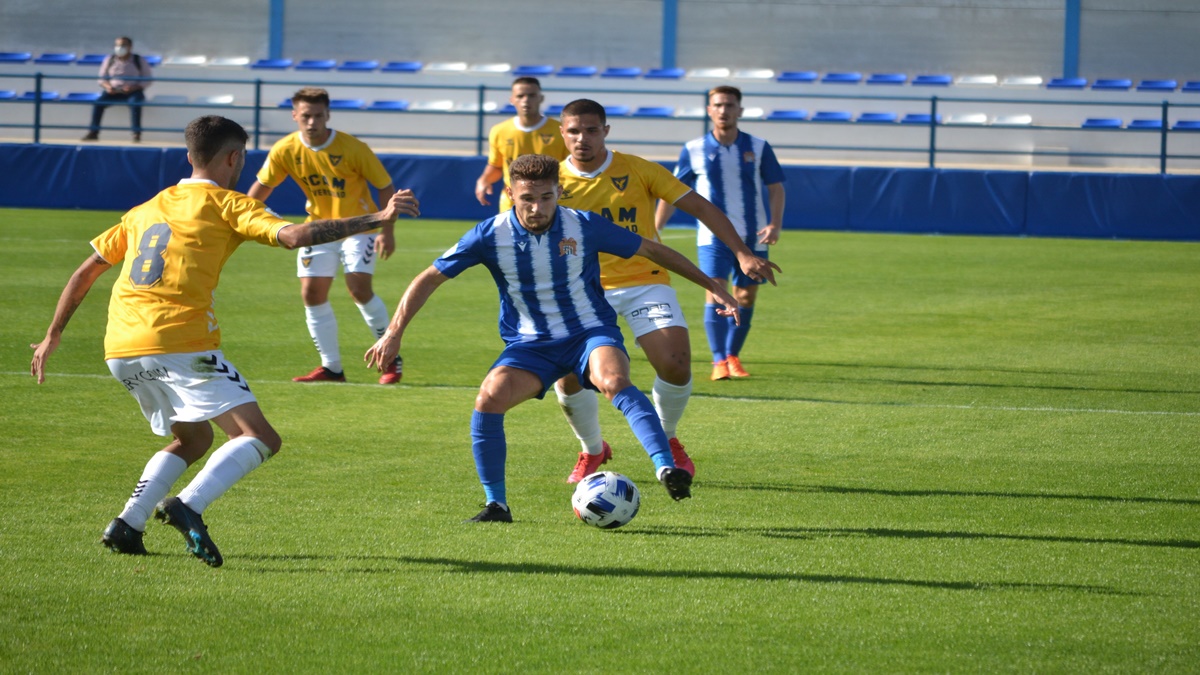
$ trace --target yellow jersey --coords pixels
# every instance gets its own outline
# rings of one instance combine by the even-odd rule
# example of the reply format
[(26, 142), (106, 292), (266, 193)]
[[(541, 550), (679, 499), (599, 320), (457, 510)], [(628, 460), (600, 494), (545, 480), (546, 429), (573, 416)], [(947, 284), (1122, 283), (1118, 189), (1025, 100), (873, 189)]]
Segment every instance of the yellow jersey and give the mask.
[[(655, 241), (660, 241), (655, 223), (656, 199), (662, 199), (672, 204), (692, 190), (661, 165), (635, 156), (608, 150), (608, 157), (600, 168), (590, 173), (580, 172), (569, 159), (560, 163), (560, 182), (564, 190), (558, 202), (564, 206), (598, 214), (618, 225)], [(668, 271), (640, 255), (625, 259), (602, 253), (600, 259), (602, 287), (607, 290), (642, 285), (670, 283)]]
[[(509, 165), (519, 156), (531, 154), (540, 154), (549, 156), (561, 161), (567, 157), (567, 151), (560, 130), (560, 123), (554, 118), (543, 116), (542, 121), (532, 127), (522, 127), (519, 119), (515, 117), (492, 127), (489, 133), (489, 143), (488, 164), (502, 169), (504, 186), (510, 185)], [(502, 190), (499, 207), (501, 213), (508, 211), (513, 207), (507, 194)]]
[(289, 176), (300, 186), (307, 198), (305, 209), (309, 220), (342, 218), (371, 214), (378, 210), (369, 186), (379, 189), (392, 185), (392, 179), (376, 155), (366, 144), (350, 135), (330, 129), (330, 137), (323, 145), (315, 148), (305, 144), (299, 132), (293, 132), (273, 145), (263, 166), (257, 174), (257, 181), (274, 189)]
[(112, 265), (121, 264), (120, 278), (113, 285), (109, 306), (105, 346), (105, 359), (172, 353), (186, 353), (217, 349), (220, 343), (220, 329), (213, 310), (214, 294), (224, 264), (240, 244), (248, 240), (277, 247), (279, 231), (290, 223), (267, 210), (264, 204), (243, 194), (219, 187), (211, 181), (186, 179), (125, 214), (120, 222), (90, 242), (97, 254)]

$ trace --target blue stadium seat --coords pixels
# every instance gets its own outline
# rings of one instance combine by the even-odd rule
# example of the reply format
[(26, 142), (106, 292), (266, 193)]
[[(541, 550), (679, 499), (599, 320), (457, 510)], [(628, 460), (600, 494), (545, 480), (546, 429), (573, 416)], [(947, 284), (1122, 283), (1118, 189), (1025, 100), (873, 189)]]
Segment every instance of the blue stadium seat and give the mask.
[[(931, 117), (929, 113), (907, 113), (900, 121), (901, 124), (910, 124), (929, 125), (931, 122)], [(939, 125), (942, 121), (942, 117), (939, 113), (935, 122)]]
[(153, 67), (159, 67), (162, 63), (163, 59), (164, 58), (160, 55), (153, 54), (143, 55), (144, 61)]
[(1161, 130), (1163, 125), (1161, 119), (1132, 119), (1128, 125), (1128, 129), (1146, 129)]
[(368, 110), (383, 111), (402, 111), (407, 110), (409, 106), (409, 102), (405, 100), (376, 100), (369, 105)]
[(551, 65), (538, 64), (536, 65), (519, 65), (512, 70), (512, 76), (517, 77), (527, 76), (536, 77), (546, 76), (554, 73), (554, 67)]
[(331, 99), (329, 108), (332, 110), (336, 109), (343, 110), (359, 110), (366, 107), (366, 101), (362, 99)]
[(102, 94), (98, 92), (71, 92), (61, 99), (69, 102), (90, 102), (98, 100)]
[(862, 112), (855, 121), (859, 123), (895, 123), (898, 117), (896, 113), (888, 112)]
[(12, 90), (0, 90), (0, 101), (7, 100), (11, 100), (16, 99), (17, 95), (16, 91)]
[(64, 65), (74, 63), (76, 57), (76, 53), (45, 53), (33, 60), (35, 64)]
[(315, 71), (331, 71), (336, 65), (336, 60), (332, 59), (306, 59), (298, 62), (295, 67), (296, 70)]
[[(41, 100), (46, 101), (54, 101), (59, 99), (60, 97), (59, 93), (55, 91), (41, 91)], [(25, 91), (19, 98), (19, 100), (26, 101), (32, 101), (37, 100), (37, 91)]]
[(808, 111), (801, 109), (778, 109), (772, 111), (767, 115), (766, 119), (771, 120), (789, 120), (796, 121), (808, 119)]
[(818, 78), (818, 74), (814, 71), (783, 71), (776, 79), (780, 82), (809, 83), (815, 82)]
[(1173, 92), (1178, 86), (1177, 80), (1171, 79), (1147, 79), (1140, 82), (1137, 87), (1137, 91)]
[(28, 63), (32, 58), (32, 54), (29, 52), (0, 52), (0, 64)]
[(1200, 81), (1187, 81), (1181, 89), (1182, 92), (1195, 93), (1200, 93)]
[(91, 65), (98, 66), (102, 64), (107, 55), (108, 54), (85, 54), (76, 61), (76, 65)]
[(382, 72), (399, 73), (415, 73), (420, 71), (423, 67), (423, 63), (419, 61), (391, 61), (382, 67)]
[(280, 102), (277, 107), (287, 109), (293, 109), (293, 101), (289, 98)]
[(635, 109), (632, 113), (633, 117), (669, 118), (673, 116), (675, 108), (667, 106), (642, 106)]
[(646, 79), (662, 79), (677, 80), (682, 78), (685, 74), (685, 70), (681, 68), (652, 68), (645, 73), (643, 77)]
[(641, 76), (643, 70), (638, 67), (609, 67), (600, 73), (600, 77), (609, 78), (635, 78)]
[(952, 76), (948, 74), (919, 74), (912, 81), (912, 86), (949, 86), (953, 80)]
[(564, 66), (557, 71), (554, 75), (561, 77), (591, 77), (597, 74), (598, 70), (595, 66)]
[(847, 111), (817, 111), (812, 118), (812, 122), (848, 122), (852, 120), (852, 114)]
[(1046, 85), (1047, 89), (1065, 89), (1080, 90), (1086, 88), (1088, 81), (1086, 78), (1073, 77), (1075, 78), (1057, 77), (1059, 78), (1052, 78)]
[(1200, 120), (1178, 120), (1172, 127), (1173, 130), (1188, 131), (1200, 131)]
[(1082, 128), (1105, 129), (1118, 129), (1122, 127), (1124, 121), (1120, 118), (1088, 118), (1082, 123)]
[[(557, 116), (561, 115), (564, 105), (560, 104), (555, 104), (544, 107), (546, 108), (542, 111), (543, 115), (550, 116)], [(515, 114), (515, 108), (514, 111)]]
[(908, 75), (901, 73), (874, 73), (867, 79), (866, 84), (871, 85), (903, 85), (908, 79)]
[(253, 69), (282, 70), (292, 67), (293, 60), (284, 58), (277, 59), (262, 58), (256, 61), (249, 66)]
[(496, 111), (497, 114), (508, 115), (515, 115), (517, 111), (514, 105), (510, 103), (507, 103)]
[(630, 107), (626, 105), (613, 105), (611, 106), (605, 106), (606, 117), (620, 117), (630, 115)]
[(377, 60), (346, 60), (336, 68), (339, 71), (362, 72), (372, 72), (380, 67), (380, 62)]
[(1129, 79), (1122, 79), (1102, 78), (1095, 81), (1092, 85), (1092, 90), (1105, 90), (1120, 91), (1129, 90), (1132, 86), (1132, 81)]
[(821, 83), (846, 84), (859, 84), (862, 80), (862, 74), (858, 72), (831, 72), (825, 74), (821, 79)]

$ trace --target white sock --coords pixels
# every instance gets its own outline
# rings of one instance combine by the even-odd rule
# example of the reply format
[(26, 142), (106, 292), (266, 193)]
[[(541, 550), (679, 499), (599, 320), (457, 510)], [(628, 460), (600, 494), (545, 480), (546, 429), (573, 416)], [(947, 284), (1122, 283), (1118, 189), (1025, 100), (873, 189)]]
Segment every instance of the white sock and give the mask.
[(164, 451), (159, 451), (153, 455), (146, 465), (141, 478), (119, 517), (135, 530), (143, 531), (155, 505), (168, 495), (171, 487), (187, 469), (187, 462), (178, 456)]
[(566, 417), (569, 424), (580, 441), (583, 451), (591, 455), (599, 455), (603, 450), (603, 440), (600, 427), (598, 402), (595, 392), (585, 388), (575, 394), (565, 395), (556, 384), (555, 390), (559, 403)]
[(686, 385), (674, 385), (666, 382), (656, 376), (652, 391), (652, 397), (662, 425), (668, 438), (676, 438), (676, 429), (690, 398), (692, 390), (692, 383), (690, 379)]
[(202, 469), (178, 496), (187, 506), (197, 513), (201, 513), (214, 501), (227, 491), (235, 483), (272, 455), (267, 445), (257, 438), (250, 436), (241, 436), (230, 440), (215, 451)]
[(374, 295), (367, 303), (357, 305), (357, 306), (365, 321), (376, 339), (382, 336), (386, 330), (390, 322), (387, 306), (378, 295)]
[(336, 373), (342, 372), (338, 339), (338, 327), (331, 303), (327, 302), (321, 305), (305, 307), (306, 322), (311, 336), (320, 356), (323, 366)]

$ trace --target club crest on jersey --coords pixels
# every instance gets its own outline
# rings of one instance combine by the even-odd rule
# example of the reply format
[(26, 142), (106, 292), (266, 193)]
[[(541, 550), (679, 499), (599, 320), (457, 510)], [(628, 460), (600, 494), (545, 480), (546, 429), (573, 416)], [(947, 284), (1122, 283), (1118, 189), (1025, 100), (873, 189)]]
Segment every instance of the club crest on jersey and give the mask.
[(573, 238), (564, 238), (559, 243), (560, 256), (577, 255), (577, 241)]
[(570, 199), (574, 196), (569, 189), (564, 187), (560, 196), (559, 199), (560, 202)]
[(329, 155), (331, 162), (333, 166), (338, 166), (343, 159), (343, 155)]
[(544, 144), (548, 145), (552, 143), (554, 137), (553, 134), (539, 134), (541, 139)]
[(755, 160), (755, 153), (752, 151), (747, 151), (743, 153), (743, 161), (746, 163), (753, 163)]
[(629, 175), (617, 177), (611, 177), (611, 181), (617, 191), (624, 192), (628, 185)]

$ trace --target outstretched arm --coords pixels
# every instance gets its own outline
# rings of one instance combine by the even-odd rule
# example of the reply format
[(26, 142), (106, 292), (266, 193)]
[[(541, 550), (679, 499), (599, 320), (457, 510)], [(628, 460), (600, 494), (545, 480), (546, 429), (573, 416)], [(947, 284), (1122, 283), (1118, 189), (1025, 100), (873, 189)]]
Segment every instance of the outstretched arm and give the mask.
[(31, 375), (37, 378), (39, 385), (45, 381), (45, 366), (50, 356), (58, 347), (62, 334), (74, 313), (81, 304), (96, 280), (112, 266), (98, 254), (93, 253), (72, 275), (61, 294), (51, 323), (42, 342), (29, 345), (35, 351), (31, 363)]
[(396, 192), (387, 203), (382, 211), (372, 214), (341, 219), (326, 219), (291, 225), (285, 227), (279, 231), (278, 240), (282, 247), (290, 249), (332, 242), (391, 223), (400, 215), (419, 216), (419, 203), (411, 190), (405, 189)]
[(768, 200), (771, 216), (771, 222), (757, 232), (759, 242), (769, 245), (777, 244), (782, 229), (784, 206), (785, 208), (786, 197), (783, 183), (767, 184)]
[(720, 283), (708, 277), (686, 257), (674, 250), (658, 242), (644, 238), (636, 254), (642, 256), (675, 273), (686, 278), (710, 293), (725, 307), (717, 312), (724, 316), (733, 316), (740, 326), (739, 304)]
[(781, 269), (776, 264), (755, 255), (738, 235), (734, 227), (725, 214), (708, 200), (693, 191), (685, 195), (675, 202), (674, 206), (696, 218), (707, 227), (723, 243), (733, 251), (737, 258), (742, 271), (756, 281), (765, 279), (776, 285), (773, 271)]
[(273, 192), (273, 188), (255, 180), (250, 187), (247, 195), (252, 198), (265, 202)]
[(655, 217), (656, 230), (660, 232), (666, 227), (668, 222), (674, 214), (676, 209), (675, 206), (669, 203), (665, 200), (659, 200), (656, 208)]
[(403, 334), (407, 326), (439, 286), (450, 279), (431, 265), (412, 281), (405, 292), (389, 325), (384, 334), (364, 355), (364, 360), (369, 366), (381, 371), (393, 362), (399, 352)]
[(486, 196), (493, 194), (494, 184), (503, 177), (503, 168), (487, 164), (477, 181), (475, 187), (475, 195), (479, 203), (484, 206), (489, 206), (491, 203)]
[[(387, 260), (394, 252), (395, 248), (394, 225), (394, 220), (383, 225), (380, 234), (375, 240), (375, 250), (381, 260)], [(388, 203), (396, 192), (394, 185), (390, 184), (385, 187), (378, 190), (379, 201), (382, 205)]]

